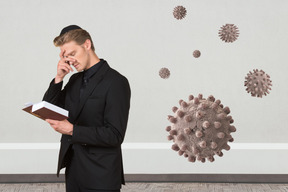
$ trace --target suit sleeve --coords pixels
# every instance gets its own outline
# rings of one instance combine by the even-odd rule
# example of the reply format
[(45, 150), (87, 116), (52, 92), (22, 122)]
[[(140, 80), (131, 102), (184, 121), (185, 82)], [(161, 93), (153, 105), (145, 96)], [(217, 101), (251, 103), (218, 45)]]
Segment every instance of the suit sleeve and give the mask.
[(119, 76), (119, 77), (113, 80), (107, 94), (106, 99), (106, 104), (104, 112), (104, 126), (99, 127), (87, 126), (74, 125), (72, 140), (73, 143), (78, 143), (90, 145), (95, 146), (109, 147), (118, 146), (123, 142), (126, 130), (128, 119), (129, 114), (130, 102), (131, 93), (129, 84), (127, 79), (123, 76)]
[(45, 94), (44, 93), (43, 101), (47, 101), (48, 102), (56, 105), (60, 107), (64, 107), (64, 91), (62, 91), (63, 81), (59, 83), (55, 84), (53, 79), (50, 83), (49, 87)]

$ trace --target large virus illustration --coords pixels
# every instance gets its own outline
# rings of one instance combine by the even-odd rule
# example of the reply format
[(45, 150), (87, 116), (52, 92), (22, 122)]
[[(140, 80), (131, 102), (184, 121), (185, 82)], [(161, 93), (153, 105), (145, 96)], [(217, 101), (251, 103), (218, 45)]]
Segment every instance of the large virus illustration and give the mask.
[(219, 33), (218, 33), (222, 41), (228, 42), (228, 43), (232, 42), (231, 43), (235, 41), (239, 36), (239, 31), (237, 27), (233, 24), (225, 24), (227, 25), (223, 25), (219, 31)]
[(187, 12), (185, 7), (181, 6), (178, 6), (174, 8), (173, 13), (174, 17), (178, 20), (179, 20), (183, 19), (186, 15)]
[(169, 69), (165, 68), (161, 68), (159, 71), (159, 76), (164, 79), (166, 79), (170, 77), (170, 73)]
[(199, 58), (201, 56), (201, 52), (199, 50), (195, 50), (193, 53), (193, 55), (195, 58)]
[(226, 143), (234, 140), (230, 133), (236, 131), (235, 126), (231, 125), (234, 121), (229, 114), (231, 110), (227, 107), (223, 107), (220, 100), (216, 100), (211, 94), (207, 99), (203, 98), (202, 94), (199, 94), (197, 98), (190, 94), (188, 102), (181, 100), (179, 101), (180, 107), (173, 107), (172, 110), (175, 115), (169, 115), (168, 119), (172, 124), (166, 127), (166, 131), (169, 132), (168, 139), (173, 141), (172, 149), (178, 152), (179, 155), (183, 155), (191, 162), (200, 161), (204, 163), (206, 159), (211, 162), (215, 161), (213, 155), (223, 156), (222, 149), (230, 150), (230, 146)]
[(249, 72), (245, 78), (244, 86), (248, 87), (246, 89), (247, 93), (251, 93), (251, 96), (256, 97), (256, 96), (262, 98), (263, 95), (266, 95), (265, 96), (270, 93), (269, 90), (271, 90), (272, 82), (270, 79), (270, 76), (267, 74), (262, 70), (254, 69), (253, 72), (253, 74), (250, 70)]

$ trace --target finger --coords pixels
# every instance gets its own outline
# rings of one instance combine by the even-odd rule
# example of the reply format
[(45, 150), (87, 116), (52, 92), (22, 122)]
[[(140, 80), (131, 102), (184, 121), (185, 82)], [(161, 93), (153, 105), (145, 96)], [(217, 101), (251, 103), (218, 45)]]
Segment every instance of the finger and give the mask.
[(75, 60), (67, 58), (65, 58), (64, 61), (64, 63), (67, 63), (69, 65), (73, 64), (75, 61)]
[(51, 119), (46, 119), (45, 121), (51, 125), (53, 124), (53, 120)]
[(67, 74), (71, 71), (70, 70), (67, 66), (61, 66), (58, 68)]
[(64, 56), (64, 60), (66, 61), (75, 62), (77, 60), (69, 56)]
[[(59, 67), (62, 69), (65, 69), (65, 71), (70, 72), (71, 71), (72, 73), (73, 70), (71, 66), (69, 65), (71, 64), (65, 63), (62, 64), (61, 63)], [(68, 60), (67, 62), (69, 62)]]
[(72, 73), (73, 69), (73, 68), (70, 66), (74, 64), (75, 60), (70, 58), (66, 58), (68, 59), (65, 59), (65, 64), (67, 64), (67, 66)]
[(61, 51), (59, 55), (61, 59), (64, 59), (65, 50), (60, 49), (62, 50)]

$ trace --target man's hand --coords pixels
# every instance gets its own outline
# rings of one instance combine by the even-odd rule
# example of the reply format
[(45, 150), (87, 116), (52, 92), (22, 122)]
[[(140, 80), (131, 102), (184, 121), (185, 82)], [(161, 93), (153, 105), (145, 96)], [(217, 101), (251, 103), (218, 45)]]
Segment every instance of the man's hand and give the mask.
[(53, 129), (58, 132), (66, 135), (72, 135), (73, 133), (73, 125), (67, 120), (58, 121), (56, 120), (46, 119), (46, 123), (47, 121)]
[(61, 50), (60, 55), (59, 53), (60, 59), (57, 66), (57, 73), (55, 79), (55, 83), (57, 83), (61, 82), (68, 73), (73, 71), (72, 67), (69, 65), (72, 65), (75, 61), (75, 59), (71, 58), (68, 56), (64, 56), (65, 52), (65, 50)]

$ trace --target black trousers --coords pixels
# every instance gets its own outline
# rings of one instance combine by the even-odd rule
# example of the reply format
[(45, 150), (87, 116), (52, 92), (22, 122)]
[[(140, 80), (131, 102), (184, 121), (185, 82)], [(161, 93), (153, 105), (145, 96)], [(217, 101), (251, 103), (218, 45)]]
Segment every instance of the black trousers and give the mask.
[(77, 176), (78, 174), (75, 168), (76, 167), (75, 164), (77, 160), (75, 158), (73, 154), (73, 150), (72, 149), (72, 154), (69, 158), (70, 162), (68, 164), (66, 168), (65, 175), (66, 192), (120, 192), (120, 188), (119, 190), (102, 190), (94, 189), (96, 190), (86, 189), (82, 186), (80, 186), (78, 181), (77, 180)]

